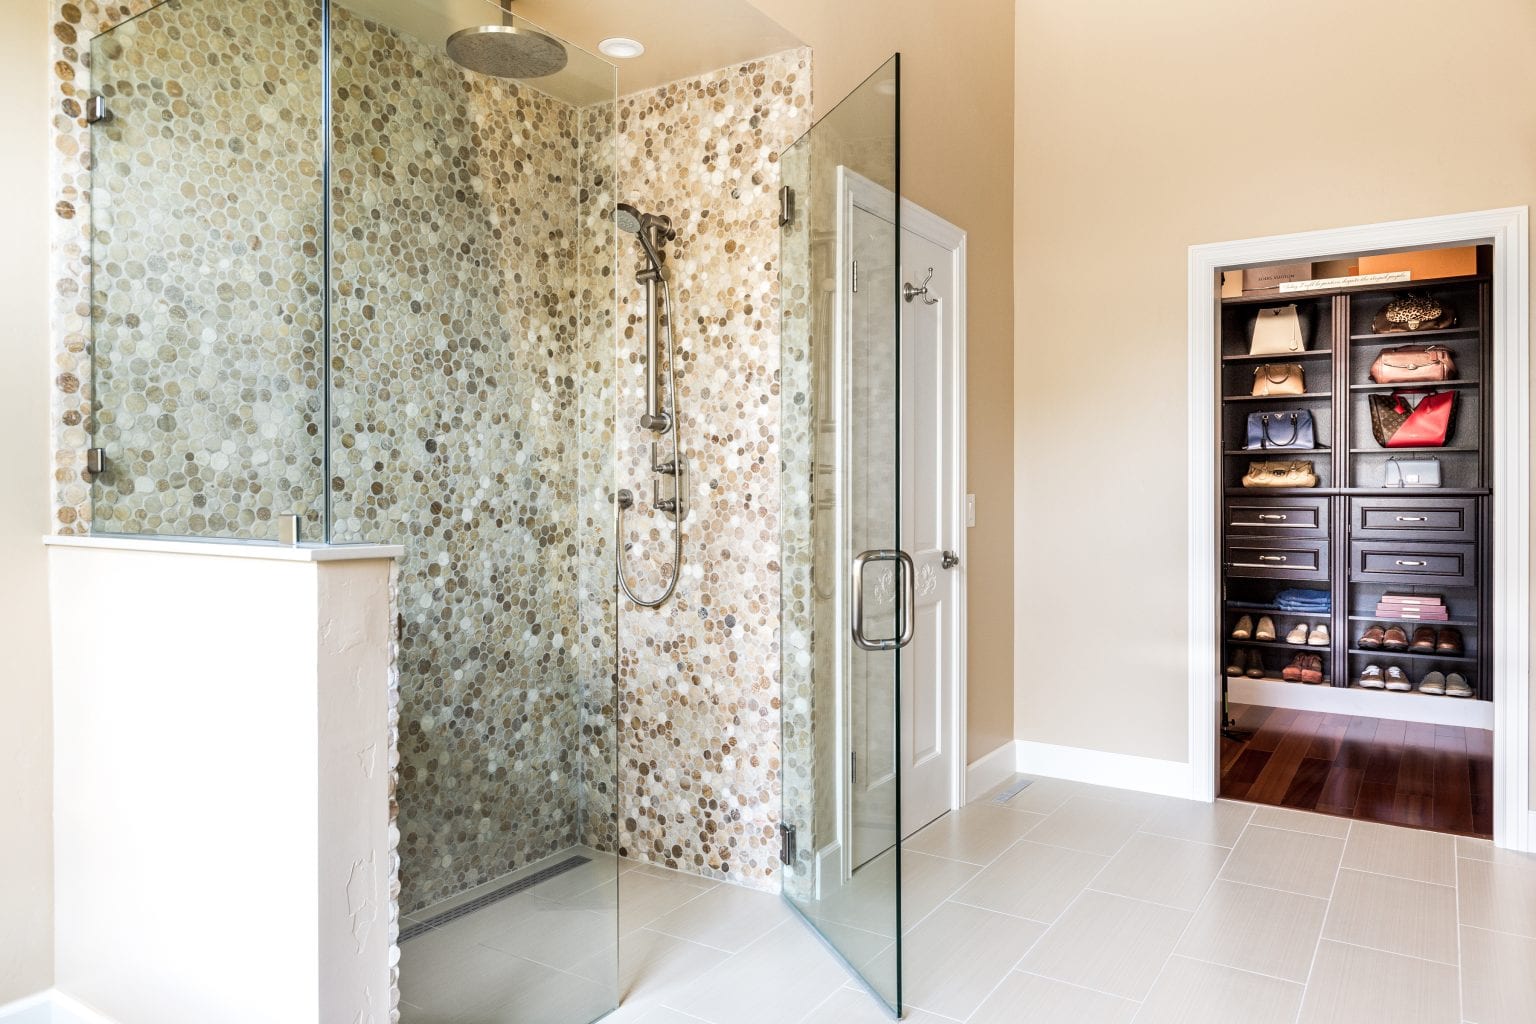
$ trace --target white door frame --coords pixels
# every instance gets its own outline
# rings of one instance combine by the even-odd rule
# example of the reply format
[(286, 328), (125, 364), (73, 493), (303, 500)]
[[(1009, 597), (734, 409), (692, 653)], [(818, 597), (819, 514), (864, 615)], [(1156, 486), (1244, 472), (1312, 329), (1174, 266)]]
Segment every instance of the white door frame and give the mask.
[(1213, 499), (1222, 481), (1215, 455), (1217, 432), (1215, 345), (1220, 306), (1215, 277), (1222, 268), (1335, 257), (1364, 252), (1489, 243), (1493, 245), (1493, 491), (1493, 514), (1494, 738), (1494, 837), (1498, 846), (1529, 851), (1536, 848), (1536, 813), (1531, 810), (1530, 773), (1531, 646), (1530, 639), (1530, 420), (1528, 207), (1509, 208), (1193, 246), (1189, 248), (1188, 337), (1189, 369), (1189, 691), (1188, 750), (1193, 798), (1212, 802), (1219, 791), (1219, 622), (1214, 581), (1217, 567), (1218, 503)]
[[(968, 632), (965, 573), (969, 563), (965, 506), (968, 484), (966, 454), (966, 380), (967, 232), (905, 198), (901, 199), (899, 229), (913, 231), (953, 253), (955, 296), (950, 305), (954, 335), (955, 402), (947, 414), (956, 420), (952, 453), (958, 474), (953, 522), (957, 523), (960, 584), (957, 588), (958, 636), (951, 656), (955, 682), (949, 711), (951, 720), (950, 753), (952, 761), (951, 811), (963, 806), (966, 799), (967, 686), (966, 679)], [(851, 310), (846, 300), (850, 255), (846, 249), (856, 206), (883, 218), (893, 207), (893, 192), (842, 165), (838, 169), (838, 202), (836, 236), (836, 346), (834, 394), (841, 400), (849, 394), (845, 371), (845, 343), (850, 327)], [(840, 836), (837, 843), (843, 879), (851, 877), (853, 852), (851, 785), (848, 778), (851, 746), (849, 727), (852, 703), (846, 668), (850, 642), (846, 612), (845, 574), (840, 568), (834, 574), (836, 591), (836, 661), (840, 672), (836, 745), (839, 768), (837, 786)], [(846, 458), (849, 426), (846, 409), (839, 414), (836, 431), (838, 452)], [(838, 536), (834, 549), (842, 554), (847, 548), (848, 525), (840, 513), (836, 528)], [(849, 478), (840, 472), (837, 487), (845, 490)], [(838, 508), (849, 508), (845, 493), (839, 495)]]

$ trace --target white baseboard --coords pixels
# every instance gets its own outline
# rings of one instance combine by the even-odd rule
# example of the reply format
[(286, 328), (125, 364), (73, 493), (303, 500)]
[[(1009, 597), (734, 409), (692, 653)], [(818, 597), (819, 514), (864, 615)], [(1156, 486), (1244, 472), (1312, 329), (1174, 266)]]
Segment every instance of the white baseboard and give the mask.
[(1017, 754), (1016, 768), (1018, 772), (1160, 795), (1189, 799), (1194, 797), (1192, 767), (1186, 763), (1022, 740), (1016, 742)]
[(1320, 686), (1235, 677), (1228, 680), (1229, 699), (1235, 703), (1433, 724), (1440, 724), (1490, 730), (1494, 728), (1494, 704), (1490, 702), (1406, 692), (1377, 691), (1351, 687)]
[(0, 1007), (0, 1024), (118, 1024), (111, 1019), (57, 990), (50, 989), (4, 1005)]
[(964, 802), (974, 800), (1001, 783), (1017, 771), (1018, 756), (1015, 742), (1006, 742), (999, 747), (968, 765), (966, 772)]

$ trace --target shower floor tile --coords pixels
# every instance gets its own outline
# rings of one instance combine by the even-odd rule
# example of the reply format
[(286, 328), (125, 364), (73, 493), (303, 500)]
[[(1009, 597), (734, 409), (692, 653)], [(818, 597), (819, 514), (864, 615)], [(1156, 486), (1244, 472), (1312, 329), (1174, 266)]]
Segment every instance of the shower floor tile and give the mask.
[[(1305, 934), (1291, 935), (1284, 962), (1275, 960), (1274, 921), (1229, 922), (1208, 952), (1186, 935), (1213, 921), (1210, 907), (1228, 900), (1234, 885), (1220, 877), (1225, 860), (1276, 831), (1349, 844), (1351, 823), (1327, 817), (1311, 832), (1312, 814), (1300, 811), (1284, 822), (1253, 817), (1253, 805), (1229, 801), (1206, 805), (1127, 794), (1123, 801), (1136, 827), (1094, 830), (1097, 857), (1079, 852), (1083, 801), (1119, 800), (1111, 791), (1051, 779), (1018, 797), (1029, 804), (1005, 847), (996, 812), (954, 815), (912, 838), (906, 880), (924, 891), (923, 909), (907, 920), (909, 958), (927, 948), (921, 937), (954, 933), (929, 945), (939, 952), (979, 940), (979, 952), (959, 956), (955, 965), (908, 966), (909, 1018), (927, 1024), (977, 1024), (1022, 1019), (1090, 1024), (1222, 1017), (1222, 1001), (1265, 991), (1278, 1019), (1290, 1019), (1299, 1005), (1310, 1020), (1359, 992), (1377, 992), (1383, 956), (1415, 977), (1433, 977), (1436, 998), (1416, 1003), (1425, 1018), (1455, 1023), (1454, 998), (1461, 971), (1477, 972), (1480, 989), (1489, 986), (1487, 964), (1436, 963), (1321, 937), (1318, 925), (1343, 893), (1334, 884), (1307, 898), (1243, 885), (1234, 889), (1315, 903)], [(617, 1002), (604, 1024), (814, 1024), (889, 1019), (837, 958), (772, 896), (649, 865), (619, 861), (579, 848), (551, 860), (581, 853), (594, 861), (406, 942), (401, 949), (402, 1024), (584, 1024)], [(1033, 921), (1010, 907), (976, 908), (975, 886), (1046, 847), (1093, 862), (1057, 896), (1060, 910)], [(1165, 857), (1200, 843), (1201, 870), (1180, 875), (1178, 898), (1121, 886), (1107, 896), (1100, 868), (1152, 850)], [(1049, 952), (1067, 947), (1118, 951), (1103, 972), (1062, 977)], [(881, 936), (844, 925), (834, 938), (860, 961), (892, 955)], [(1487, 850), (1457, 843), (1453, 891), (1486, 866)], [(965, 914), (996, 924), (1010, 938), (975, 940)], [(1464, 920), (1463, 905), (1478, 907), (1463, 894), (1451, 905), (1464, 935), (1489, 924)], [(1391, 907), (1362, 904), (1348, 908), (1358, 931), (1365, 914), (1391, 914)], [(1157, 919), (1158, 928), (1127, 930), (1116, 923), (1128, 917)], [(1528, 940), (1490, 930), (1489, 947)], [(1133, 965), (1139, 980), (1134, 986), (1111, 983)], [(615, 942), (621, 959), (618, 979), (612, 975)], [(1108, 901), (1116, 914), (1092, 912)], [(1207, 887), (1196, 895), (1183, 882)]]

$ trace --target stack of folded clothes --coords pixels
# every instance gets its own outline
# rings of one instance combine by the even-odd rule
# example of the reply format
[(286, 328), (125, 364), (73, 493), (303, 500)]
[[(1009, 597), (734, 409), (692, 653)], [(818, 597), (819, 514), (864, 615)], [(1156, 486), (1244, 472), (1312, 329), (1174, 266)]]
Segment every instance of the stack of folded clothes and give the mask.
[(1281, 590), (1275, 597), (1275, 605), (1283, 611), (1315, 615), (1331, 613), (1331, 597), (1329, 591), (1298, 588)]

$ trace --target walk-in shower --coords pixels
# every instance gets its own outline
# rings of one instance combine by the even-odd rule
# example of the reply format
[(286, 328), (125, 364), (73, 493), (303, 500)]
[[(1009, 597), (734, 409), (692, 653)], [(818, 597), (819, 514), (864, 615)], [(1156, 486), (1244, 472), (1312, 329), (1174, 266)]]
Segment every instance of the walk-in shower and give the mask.
[[(641, 211), (630, 203), (618, 203), (613, 218), (619, 229), (636, 237), (643, 259), (634, 279), (643, 287), (645, 374), (645, 411), (639, 420), (641, 428), (659, 435), (671, 434), (671, 459), (663, 460), (658, 439), (651, 440), (652, 508), (672, 519), (673, 555), (667, 581), (658, 597), (639, 597), (629, 582), (625, 567), (624, 514), (635, 505), (634, 493), (627, 488), (618, 490), (615, 501), (615, 569), (619, 585), (630, 601), (645, 608), (658, 608), (673, 595), (681, 577), (684, 542), (682, 524), (687, 515), (688, 474), (682, 454), (677, 378), (678, 372), (670, 285), (664, 273), (662, 246), (677, 237), (670, 217)], [(661, 407), (662, 371), (658, 362), (660, 327), (665, 326), (668, 408)]]

